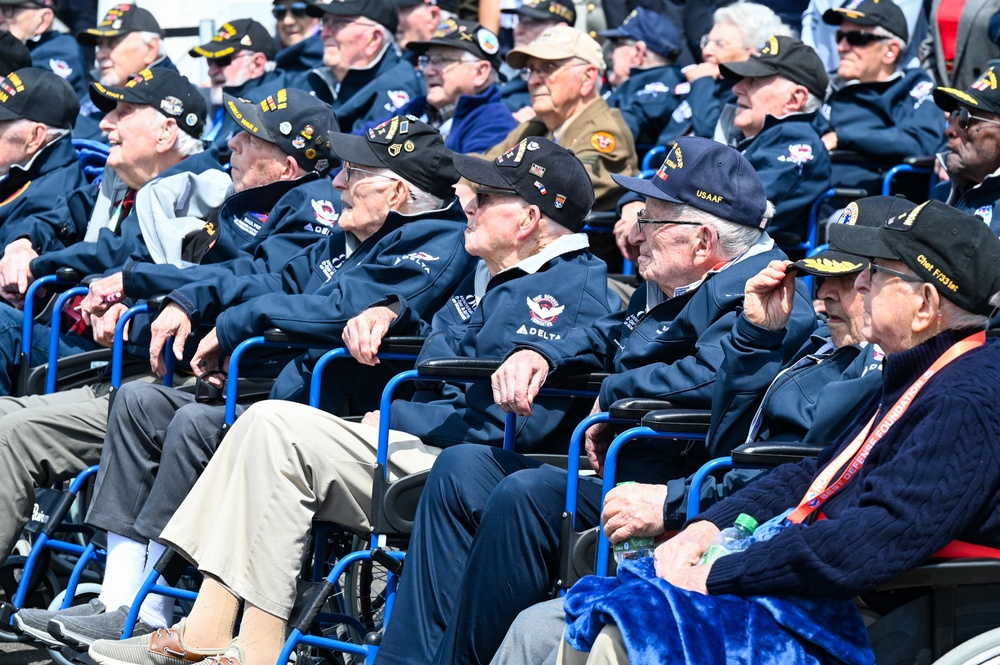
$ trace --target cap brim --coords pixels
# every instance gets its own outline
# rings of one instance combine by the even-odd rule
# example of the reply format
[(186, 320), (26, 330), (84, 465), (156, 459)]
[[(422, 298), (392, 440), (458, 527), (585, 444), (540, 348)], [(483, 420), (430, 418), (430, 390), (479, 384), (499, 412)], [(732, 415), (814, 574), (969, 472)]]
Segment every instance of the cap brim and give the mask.
[(3, 106), (0, 106), (0, 121), (15, 120), (23, 119), (25, 116), (18, 115), (11, 110)]
[(109, 30), (87, 29), (76, 34), (76, 39), (79, 44), (86, 46), (96, 46), (98, 38), (115, 37), (126, 33), (120, 30)]
[(833, 277), (859, 273), (867, 268), (869, 262), (866, 258), (833, 249), (828, 249), (813, 256), (793, 262), (792, 266), (803, 273), (824, 277)]
[(724, 63), (719, 64), (720, 73), (726, 78), (732, 80), (739, 80), (746, 77), (753, 78), (760, 78), (775, 75), (778, 71), (777, 69), (767, 65), (756, 58), (747, 59), (749, 60)]
[(217, 46), (219, 42), (210, 42), (190, 49), (188, 53), (192, 57), (204, 57), (210, 59), (220, 58), (234, 54), (237, 50), (245, 48), (241, 46), (237, 47), (231, 44), (226, 45), (222, 48), (213, 49), (213, 46)]
[(128, 88), (106, 87), (99, 82), (95, 82), (90, 84), (88, 91), (92, 102), (101, 110), (106, 113), (114, 109), (118, 102), (125, 102), (139, 104), (149, 104), (149, 102), (133, 94)]
[(856, 256), (868, 258), (880, 258), (894, 260), (901, 259), (883, 240), (882, 227), (869, 227), (847, 224), (831, 224), (828, 230), (831, 246), (837, 250)]
[(519, 69), (523, 67), (529, 57), (533, 57), (543, 60), (559, 60), (574, 57), (578, 57), (575, 53), (546, 44), (544, 45), (529, 45), (513, 49), (507, 53), (507, 63), (513, 67)]
[(542, 11), (526, 7), (522, 5), (523, 6), (513, 9), (505, 9), (501, 10), (501, 13), (511, 14), (541, 20), (562, 20), (561, 18), (547, 11)]
[(512, 185), (500, 175), (493, 161), (456, 153), (453, 157), (453, 162), (456, 169), (462, 177), (476, 184), (501, 189), (513, 189)]
[(359, 165), (378, 167), (388, 166), (384, 162), (371, 147), (365, 137), (337, 132), (330, 132), (329, 137), (332, 151), (339, 159)]
[(603, 30), (598, 32), (598, 36), (606, 38), (615, 38), (630, 37), (627, 33), (623, 31), (620, 26), (612, 29)]
[(983, 108), (990, 112), (994, 112), (984, 100), (966, 90), (960, 90), (948, 87), (937, 87), (933, 93), (933, 97), (935, 104), (945, 112), (950, 112), (956, 108), (960, 103), (977, 108)]
[(315, 18), (321, 18), (327, 14), (331, 14), (341, 16), (360, 16), (354, 3), (350, 3), (351, 7), (344, 7), (345, 2), (335, 2), (337, 1), (324, 4), (316, 4), (308, 3), (306, 6), (306, 15)]
[(830, 25), (839, 25), (846, 20), (859, 25), (876, 25), (874, 19), (866, 15), (850, 10), (846, 10), (843, 8), (832, 8), (826, 10), (822, 16), (823, 22)]
[(258, 103), (242, 100), (228, 93), (223, 94), (223, 106), (230, 117), (244, 130), (271, 143), (276, 143), (274, 138), (267, 129), (262, 116), (262, 112)]
[(656, 187), (651, 180), (616, 174), (611, 174), (612, 179), (621, 186), (629, 190), (642, 195), (664, 201), (681, 204), (685, 202), (665, 193)]

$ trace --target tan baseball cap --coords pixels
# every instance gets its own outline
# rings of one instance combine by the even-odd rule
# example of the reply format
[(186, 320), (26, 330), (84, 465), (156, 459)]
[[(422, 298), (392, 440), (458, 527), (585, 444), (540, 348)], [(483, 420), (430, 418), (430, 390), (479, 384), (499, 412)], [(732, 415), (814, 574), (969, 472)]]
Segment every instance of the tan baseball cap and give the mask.
[(565, 24), (558, 24), (544, 30), (532, 43), (526, 46), (512, 49), (507, 56), (507, 63), (518, 69), (523, 68), (528, 57), (533, 57), (543, 60), (559, 60), (576, 57), (596, 66), (602, 74), (606, 65), (600, 45), (588, 35)]

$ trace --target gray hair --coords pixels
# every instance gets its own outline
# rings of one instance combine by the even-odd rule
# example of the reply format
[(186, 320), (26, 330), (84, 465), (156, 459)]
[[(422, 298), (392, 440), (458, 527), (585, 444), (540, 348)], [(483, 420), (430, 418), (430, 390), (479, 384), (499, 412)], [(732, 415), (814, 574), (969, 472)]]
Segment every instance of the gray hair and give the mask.
[(152, 43), (154, 39), (159, 40), (158, 46), (157, 57), (163, 56), (163, 39), (158, 33), (145, 31), (140, 31), (139, 34), (144, 44), (148, 45)]
[[(947, 325), (948, 329), (954, 329), (973, 328), (982, 329), (987, 327), (989, 323), (989, 317), (984, 315), (975, 314), (963, 309), (943, 296), (940, 300), (940, 309), (941, 315)], [(1000, 294), (994, 294), (988, 302), (996, 308), (1000, 303)]]
[(411, 215), (426, 212), (443, 208), (446, 202), (443, 198), (434, 195), (419, 187), (387, 167), (371, 167), (371, 171), (380, 175), (404, 182), (407, 184), (409, 191), (409, 199), (402, 213)]
[(72, 131), (71, 129), (58, 128), (47, 126), (46, 139), (46, 144), (49, 144), (67, 136), (71, 135)]
[(897, 61), (901, 58), (903, 53), (907, 47), (907, 43), (899, 36), (893, 33), (882, 26), (865, 26), (866, 31), (872, 34), (887, 38), (898, 43), (899, 49), (899, 53), (897, 53)]
[(819, 110), (824, 101), (814, 94), (810, 92), (805, 103), (804, 104), (802, 110), (803, 113), (809, 113)]
[[(173, 147), (174, 152), (183, 157), (191, 156), (200, 153), (204, 151), (204, 143), (198, 138), (193, 137), (182, 129), (178, 123), (178, 129), (177, 138)], [(163, 127), (169, 118), (157, 109), (157, 111), (162, 119), (160, 127)]]
[(741, 1), (718, 9), (713, 13), (713, 24), (724, 23), (733, 25), (739, 29), (743, 37), (743, 46), (749, 48), (758, 48), (772, 36), (783, 36), (796, 37), (795, 32), (787, 25), (783, 23), (778, 15), (770, 8), (761, 4)]
[[(697, 222), (712, 227), (716, 232), (722, 253), (728, 258), (733, 258), (740, 255), (759, 241), (763, 233), (762, 229), (727, 221), (715, 215), (689, 205), (675, 204), (674, 213), (678, 215), (683, 215), (687, 220)], [(771, 202), (767, 201), (763, 220), (769, 220), (773, 217), (775, 209)]]

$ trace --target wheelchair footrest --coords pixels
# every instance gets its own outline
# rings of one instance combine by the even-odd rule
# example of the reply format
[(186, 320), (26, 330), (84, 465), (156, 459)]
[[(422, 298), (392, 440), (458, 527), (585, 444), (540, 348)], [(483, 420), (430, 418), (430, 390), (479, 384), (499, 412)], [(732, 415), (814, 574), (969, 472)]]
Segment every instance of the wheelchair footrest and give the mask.
[(11, 620), (13, 615), (16, 611), (16, 609), (12, 603), (7, 601), (0, 601), (0, 626), (11, 626)]
[(396, 559), (380, 548), (377, 548), (372, 551), (371, 556), (372, 560), (378, 563), (388, 570), (391, 573), (397, 576), (401, 574), (403, 567), (403, 562)]
[(334, 585), (325, 580), (310, 582), (299, 580), (296, 596), (296, 600), (288, 623), (290, 627), (297, 628), (307, 634), (310, 626), (330, 595), (334, 590)]

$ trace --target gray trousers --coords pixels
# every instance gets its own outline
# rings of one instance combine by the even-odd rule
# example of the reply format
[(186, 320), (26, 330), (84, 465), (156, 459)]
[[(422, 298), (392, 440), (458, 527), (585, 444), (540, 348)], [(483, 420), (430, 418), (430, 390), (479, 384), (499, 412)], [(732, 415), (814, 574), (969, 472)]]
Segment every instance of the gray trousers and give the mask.
[(124, 385), (117, 395), (110, 414), (93, 500), (86, 518), (88, 524), (141, 542), (155, 540), (205, 468), (221, 442), (225, 407), (196, 403), (193, 394), (157, 384), (135, 382)]

